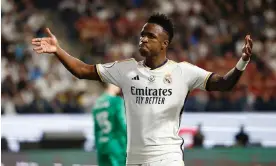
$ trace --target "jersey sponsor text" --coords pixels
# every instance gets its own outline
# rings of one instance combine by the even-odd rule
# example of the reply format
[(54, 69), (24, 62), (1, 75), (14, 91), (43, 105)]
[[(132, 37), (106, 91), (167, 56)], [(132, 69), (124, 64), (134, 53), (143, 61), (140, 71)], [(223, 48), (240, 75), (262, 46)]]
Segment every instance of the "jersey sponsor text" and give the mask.
[(165, 100), (167, 96), (171, 96), (172, 94), (172, 89), (163, 89), (161, 88), (157, 89), (147, 88), (149, 87), (143, 88), (136, 88), (135, 86), (131, 86), (131, 94), (135, 96), (136, 96), (136, 103), (139, 104), (165, 104)]

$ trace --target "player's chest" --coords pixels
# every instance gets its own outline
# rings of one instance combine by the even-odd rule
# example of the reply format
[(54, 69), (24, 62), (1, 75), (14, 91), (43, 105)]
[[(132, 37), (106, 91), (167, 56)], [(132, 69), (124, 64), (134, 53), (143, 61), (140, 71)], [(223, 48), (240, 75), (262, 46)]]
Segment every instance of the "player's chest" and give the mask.
[(186, 85), (183, 82), (179, 73), (175, 72), (152, 73), (148, 72), (130, 71), (125, 75), (125, 85), (123, 91), (126, 98), (127, 96), (129, 100), (133, 100), (137, 104), (169, 104), (167, 103), (176, 104), (182, 101), (185, 97), (187, 93), (188, 89)]
[(180, 75), (176, 72), (171, 71), (167, 72), (148, 72), (137, 70), (132, 70), (134, 71), (129, 71), (125, 74), (124, 79), (125, 84), (129, 86), (145, 87), (149, 87), (154, 88), (154, 87), (159, 88), (180, 88), (181, 86), (181, 82), (179, 76)]

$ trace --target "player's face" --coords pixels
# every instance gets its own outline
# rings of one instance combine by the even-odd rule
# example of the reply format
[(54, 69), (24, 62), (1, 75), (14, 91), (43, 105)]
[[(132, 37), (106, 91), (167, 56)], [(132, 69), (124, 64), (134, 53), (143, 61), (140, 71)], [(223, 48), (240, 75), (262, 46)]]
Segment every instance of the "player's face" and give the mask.
[(168, 42), (167, 38), (168, 38), (167, 34), (164, 31), (162, 27), (156, 24), (148, 23), (146, 23), (142, 29), (140, 37), (139, 46), (139, 51), (141, 55), (146, 57), (149, 56), (158, 56), (162, 50), (166, 49)]

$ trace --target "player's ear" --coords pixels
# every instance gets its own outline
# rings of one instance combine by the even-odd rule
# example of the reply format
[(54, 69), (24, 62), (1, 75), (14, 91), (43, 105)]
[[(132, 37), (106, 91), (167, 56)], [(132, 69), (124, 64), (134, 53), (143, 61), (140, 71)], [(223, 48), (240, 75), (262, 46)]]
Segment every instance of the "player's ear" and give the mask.
[(169, 43), (169, 41), (168, 40), (164, 40), (162, 44), (162, 48), (165, 49), (168, 47)]

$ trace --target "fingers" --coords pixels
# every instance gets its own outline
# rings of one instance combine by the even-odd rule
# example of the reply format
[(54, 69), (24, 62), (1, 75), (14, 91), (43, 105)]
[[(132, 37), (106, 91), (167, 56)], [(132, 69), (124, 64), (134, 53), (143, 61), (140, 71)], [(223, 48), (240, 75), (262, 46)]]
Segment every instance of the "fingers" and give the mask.
[(32, 39), (32, 42), (31, 43), (36, 46), (40, 46), (43, 42), (48, 42), (46, 41), (50, 39), (48, 38), (36, 38)]
[(41, 42), (32, 41), (32, 45), (39, 46), (41, 45)]
[(39, 54), (45, 53), (44, 52), (44, 50), (43, 49), (41, 50), (35, 51)]
[(42, 38), (36, 38), (32, 39), (32, 42), (31, 43), (36, 46), (40, 46), (42, 41), (45, 39)]
[(251, 55), (252, 53), (252, 49), (249, 45), (248, 43), (247, 46), (246, 44), (243, 48), (243, 53), (245, 53), (247, 55)]
[(43, 48), (41, 46), (33, 48), (34, 51), (40, 54), (44, 52)]
[(51, 32), (49, 28), (46, 28), (45, 31), (49, 37), (53, 37), (54, 36)]
[(244, 42), (245, 40), (245, 42), (243, 46), (242, 53), (243, 58), (245, 59), (249, 59), (251, 57), (252, 53), (253, 41), (250, 36), (251, 35), (246, 35)]
[(253, 48), (253, 41), (250, 37), (249, 42), (250, 48)]
[(251, 55), (252, 53), (252, 49), (250, 47), (246, 47), (245, 49), (245, 53), (248, 55)]
[(44, 49), (40, 46), (38, 47), (34, 47), (33, 50), (36, 51)]
[(36, 38), (32, 39), (32, 42), (41, 42), (42, 40), (42, 38)]
[(253, 40), (252, 40), (250, 35), (246, 35), (245, 40), (245, 45), (249, 45), (247, 46), (251, 48), (253, 47)]
[(33, 39), (32, 40), (32, 45), (33, 45), (38, 47), (34, 47), (33, 50), (38, 53), (41, 53), (41, 49), (42, 51), (43, 49), (41, 46), (41, 44), (42, 38), (35, 38)]

